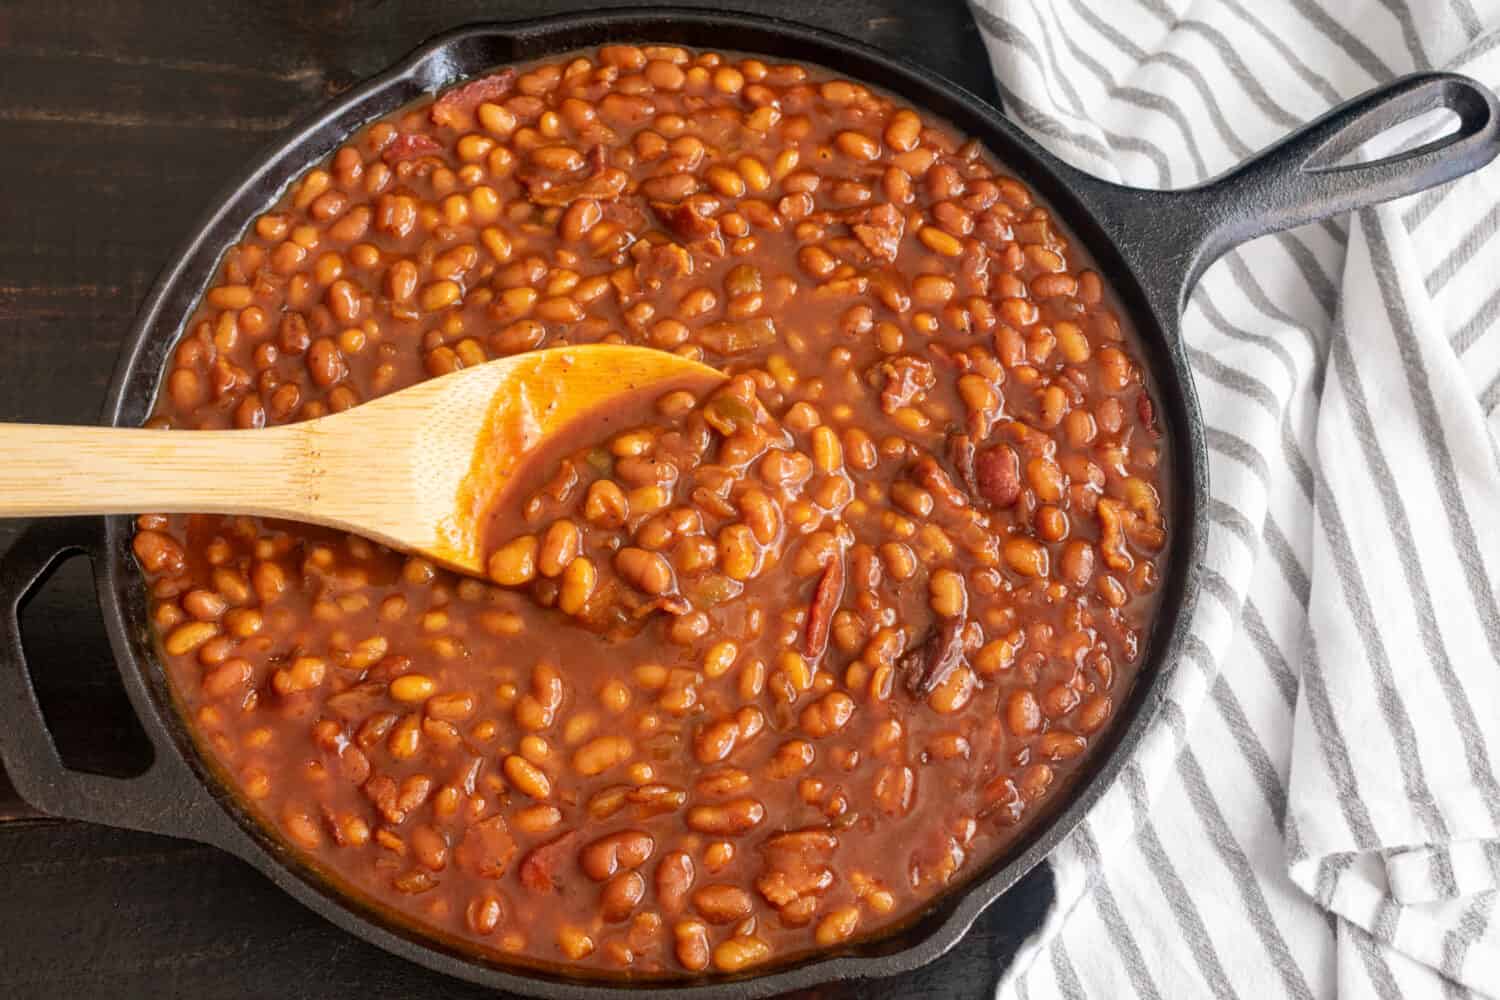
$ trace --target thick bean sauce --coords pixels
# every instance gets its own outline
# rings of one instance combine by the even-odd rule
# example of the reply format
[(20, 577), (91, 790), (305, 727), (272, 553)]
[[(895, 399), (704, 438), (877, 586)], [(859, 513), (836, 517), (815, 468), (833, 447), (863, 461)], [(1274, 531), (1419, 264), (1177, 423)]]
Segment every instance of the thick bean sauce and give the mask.
[(617, 46), (475, 80), (366, 128), (298, 182), (229, 251), (170, 362), (153, 425), (178, 428), (258, 427), (312, 418), (490, 358), (566, 343), (625, 341), (693, 355), (732, 376), (706, 397), (678, 391), (644, 399), (633, 426), (585, 424), (528, 469), (529, 484), (488, 517), (489, 582), (459, 578), (356, 537), (251, 518), (141, 516), (135, 542), (171, 682), (204, 749), (266, 824), (350, 889), (442, 934), (517, 960), (637, 977), (730, 972), (857, 940), (903, 921), (1005, 848), (1064, 788), (1124, 698), (1145, 645), (1166, 535), (1161, 441), (1132, 340), (1095, 270), (1024, 184), (938, 121), (821, 69), (666, 47)]

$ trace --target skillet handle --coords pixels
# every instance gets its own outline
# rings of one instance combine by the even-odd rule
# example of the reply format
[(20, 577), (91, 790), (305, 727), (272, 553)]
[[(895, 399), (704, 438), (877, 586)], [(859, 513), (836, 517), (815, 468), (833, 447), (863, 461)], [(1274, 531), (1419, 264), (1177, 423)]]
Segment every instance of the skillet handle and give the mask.
[(193, 832), (206, 797), (173, 748), (164, 747), (152, 733), (153, 762), (143, 774), (128, 779), (75, 771), (64, 765), (40, 708), (22, 647), (20, 613), (28, 601), (64, 559), (82, 553), (97, 565), (103, 557), (103, 536), (97, 519), (57, 519), (33, 523), (0, 558), (0, 710), (0, 760), (20, 796), (37, 809), (53, 816), (194, 839), (208, 839)]
[[(1108, 185), (1099, 192), (1104, 216), (1113, 217), (1124, 243), (1140, 246), (1142, 268), (1153, 303), (1173, 320), (1180, 316), (1190, 291), (1207, 266), (1236, 245), (1267, 234), (1426, 190), (1484, 167), (1500, 153), (1500, 103), (1486, 86), (1463, 75), (1433, 72), (1407, 75), (1344, 103), (1223, 174), (1196, 187), (1159, 193)], [(1368, 162), (1338, 163), (1360, 146), (1397, 125), (1439, 108), (1458, 115), (1458, 129), (1417, 147)]]

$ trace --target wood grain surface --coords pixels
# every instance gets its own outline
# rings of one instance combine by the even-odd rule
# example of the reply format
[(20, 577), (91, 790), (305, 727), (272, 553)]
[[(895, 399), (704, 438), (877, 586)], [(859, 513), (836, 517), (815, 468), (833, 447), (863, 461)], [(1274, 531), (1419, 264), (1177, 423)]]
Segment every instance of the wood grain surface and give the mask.
[[(432, 34), (466, 23), (617, 5), (606, 1), (555, 3), (530, 0), (180, 3), (175, 0), (0, 0), (0, 421), (94, 423), (122, 336), (158, 269), (246, 158), (333, 94), (383, 68)], [(0, 998), (276, 998), (473, 997), (496, 995), (434, 974), (362, 943), (300, 906), (246, 865), (214, 849), (180, 841), (35, 816), (0, 777)], [(69, 765), (113, 774), (139, 770), (147, 751), (115, 677), (84, 561), (66, 563), (25, 609), (25, 646), (49, 721)], [(958, 0), (733, 0), (730, 6), (794, 19), (850, 34), (931, 68), (990, 100), (996, 100), (984, 52), (966, 9)], [(991, 995), (998, 976), (1052, 894), (1045, 869), (995, 905), (952, 953), (922, 971), (880, 984), (818, 990), (818, 996), (979, 997)], [(0, 520), (0, 549), (9, 546), (22, 524)]]

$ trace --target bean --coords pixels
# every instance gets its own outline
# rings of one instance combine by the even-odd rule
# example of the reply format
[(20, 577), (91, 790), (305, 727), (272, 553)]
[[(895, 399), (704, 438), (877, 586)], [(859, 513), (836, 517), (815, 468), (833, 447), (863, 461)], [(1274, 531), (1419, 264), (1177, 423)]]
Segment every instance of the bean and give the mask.
[(671, 565), (661, 554), (634, 547), (626, 547), (616, 554), (614, 564), (616, 569), (625, 580), (638, 589), (650, 595), (661, 595), (672, 589), (675, 581)]
[(694, 741), (694, 751), (697, 758), (701, 763), (712, 763), (726, 759), (731, 754), (740, 735), (738, 723), (732, 719), (723, 719), (700, 728)]
[(937, 226), (925, 226), (917, 234), (921, 243), (929, 249), (943, 256), (950, 257), (959, 257), (963, 252), (963, 245), (957, 238)]
[(448, 844), (442, 834), (429, 826), (422, 825), (414, 828), (410, 836), (410, 842), (414, 856), (418, 862), (433, 871), (440, 871), (447, 866)]
[(713, 963), (716, 968), (725, 972), (735, 972), (767, 960), (772, 952), (770, 944), (761, 938), (753, 936), (735, 936), (723, 940), (713, 951)]
[(471, 717), (475, 710), (475, 698), (467, 692), (453, 692), (446, 694), (433, 696), (426, 701), (425, 710), (429, 717), (446, 721), (460, 721)]
[(618, 485), (610, 480), (597, 480), (589, 488), (585, 504), (585, 516), (590, 523), (599, 528), (616, 528), (623, 524), (629, 512), (629, 505), (624, 493)]
[(643, 830), (626, 830), (599, 838), (586, 845), (579, 854), (579, 864), (586, 874), (596, 881), (603, 881), (623, 870), (634, 870), (649, 859), (655, 847), (655, 840)]
[(890, 494), (892, 502), (907, 513), (919, 518), (926, 518), (933, 512), (934, 500), (930, 493), (912, 483), (903, 480), (899, 480), (891, 485)]
[(566, 519), (560, 519), (552, 524), (542, 539), (537, 558), (537, 570), (543, 575), (549, 577), (558, 576), (580, 554), (580, 534), (576, 524)]
[(508, 781), (521, 792), (535, 799), (545, 799), (551, 796), (551, 783), (545, 774), (531, 762), (518, 755), (510, 755), (503, 761), (503, 771)]
[(1016, 652), (1016, 644), (1008, 639), (996, 639), (982, 647), (975, 660), (975, 666), (982, 675), (991, 676), (1011, 669), (1014, 663)]
[(740, 499), (740, 504), (745, 520), (756, 542), (762, 545), (770, 545), (779, 537), (782, 525), (780, 511), (765, 491), (757, 488), (747, 489)]
[(348, 366), (337, 344), (330, 338), (324, 337), (313, 341), (307, 351), (307, 365), (309, 373), (314, 382), (321, 386), (330, 386), (346, 377), (348, 373)]
[(1060, 563), (1061, 577), (1069, 584), (1080, 589), (1086, 586), (1093, 573), (1094, 563), (1094, 548), (1085, 541), (1075, 540), (1067, 543), (1063, 550)]
[(600, 915), (608, 922), (618, 923), (627, 919), (644, 897), (646, 886), (644, 878), (637, 871), (628, 871), (617, 875), (604, 884), (600, 894)]
[(465, 923), (474, 933), (482, 935), (492, 934), (505, 918), (505, 907), (500, 897), (491, 891), (474, 897), (467, 906), (465, 912)]
[(1077, 690), (1067, 684), (1056, 684), (1049, 688), (1043, 695), (1041, 700), (1044, 713), (1049, 719), (1060, 719), (1076, 708), (1080, 700)]
[(972, 697), (976, 687), (975, 672), (966, 667), (960, 667), (951, 671), (948, 675), (929, 695), (928, 702), (933, 710), (941, 714), (952, 714), (962, 710)]
[(709, 772), (698, 779), (695, 788), (697, 794), (708, 797), (721, 797), (745, 790), (751, 783), (750, 773), (737, 768), (723, 768)]
[(210, 639), (219, 634), (219, 626), (212, 622), (198, 621), (180, 626), (167, 636), (163, 644), (165, 650), (169, 655), (180, 656), (194, 651)]
[(283, 818), (283, 826), (288, 836), (301, 847), (310, 850), (322, 845), (322, 834), (315, 820), (308, 814), (299, 810), (294, 806), (288, 806)]
[(695, 868), (691, 856), (682, 851), (673, 851), (664, 855), (657, 866), (655, 874), (655, 889), (657, 901), (665, 912), (672, 914), (680, 912), (684, 907), (688, 891), (695, 880)]
[(558, 930), (557, 943), (559, 948), (567, 958), (576, 961), (583, 959), (592, 953), (595, 949), (595, 943), (592, 937), (580, 927), (572, 925), (565, 925)]
[(729, 66), (721, 66), (715, 70), (712, 76), (713, 87), (724, 94), (737, 94), (743, 89), (745, 82), (745, 76), (740, 70)]
[(1029, 736), (1037, 732), (1042, 723), (1041, 707), (1029, 689), (1021, 689), (1012, 693), (1007, 703), (1006, 716), (1008, 727), (1017, 736)]
[(208, 305), (218, 309), (235, 310), (243, 309), (251, 305), (254, 300), (253, 290), (249, 286), (243, 285), (223, 285), (210, 290), (207, 296)]
[(692, 893), (692, 906), (704, 920), (711, 924), (721, 925), (735, 922), (749, 916), (753, 908), (753, 902), (748, 892), (737, 886), (719, 883), (703, 886)]
[(310, 691), (323, 683), (327, 673), (327, 661), (315, 656), (299, 656), (293, 660), (290, 666), (276, 671), (273, 676), (273, 686), (279, 694), (290, 695)]
[(734, 524), (726, 527), (719, 533), (718, 544), (720, 563), (729, 579), (744, 581), (750, 579), (756, 574), (760, 559), (758, 547), (750, 528), (743, 524)]
[(968, 602), (966, 588), (962, 575), (950, 569), (939, 569), (929, 578), (930, 604), (934, 613), (943, 618), (952, 618), (961, 617), (966, 613)]
[(579, 773), (586, 776), (598, 775), (630, 759), (634, 751), (631, 741), (623, 737), (615, 736), (604, 736), (593, 739), (579, 748), (575, 753), (573, 759), (574, 769)]
[(799, 721), (804, 731), (815, 738), (821, 738), (842, 730), (854, 713), (854, 700), (842, 692), (834, 691), (805, 708)]
[(890, 816), (899, 817), (907, 815), (912, 807), (915, 794), (915, 775), (909, 766), (885, 765), (877, 773), (873, 791), (875, 802), (883, 812)]
[(703, 667), (704, 675), (709, 678), (716, 678), (724, 675), (732, 668), (738, 653), (738, 647), (734, 642), (725, 640), (715, 644), (704, 654)]
[(544, 804), (536, 804), (519, 809), (513, 816), (512, 823), (519, 831), (534, 834), (545, 833), (555, 828), (562, 821), (562, 814), (555, 806)]
[(214, 700), (223, 699), (241, 691), (248, 685), (253, 675), (253, 667), (248, 660), (236, 658), (225, 661), (204, 674), (202, 684), (204, 696)]
[(922, 127), (922, 122), (916, 113), (908, 109), (901, 109), (893, 114), (885, 130), (884, 137), (886, 145), (899, 153), (908, 153), (916, 147)]
[(880, 144), (865, 134), (853, 131), (844, 131), (836, 134), (834, 144), (842, 154), (852, 159), (868, 162), (878, 159), (880, 155)]
[(583, 612), (597, 585), (597, 571), (594, 565), (588, 558), (580, 556), (572, 560), (564, 570), (557, 605), (567, 614), (578, 615)]
[(224, 613), (228, 605), (226, 600), (216, 592), (200, 589), (187, 592), (181, 599), (183, 609), (201, 621), (211, 621), (219, 619)]
[(419, 716), (413, 714), (403, 717), (392, 727), (387, 742), (387, 749), (392, 756), (399, 760), (406, 760), (416, 756), (421, 747), (422, 733)]
[(643, 74), (648, 82), (659, 90), (680, 90), (686, 82), (686, 74), (681, 68), (673, 63), (660, 60), (651, 60), (644, 68)]
[(181, 571), (185, 554), (180, 544), (168, 535), (152, 530), (137, 531), (132, 543), (133, 550), (142, 567), (148, 574), (175, 573)]
[(1083, 703), (1077, 718), (1077, 724), (1087, 735), (1099, 730), (1109, 718), (1113, 705), (1110, 696), (1103, 694), (1098, 694)]
[(727, 167), (715, 165), (708, 168), (705, 172), (704, 176), (710, 187), (723, 196), (733, 198), (738, 198), (744, 195), (748, 189), (745, 179), (737, 172)]
[(1042, 735), (1039, 749), (1043, 755), (1054, 761), (1067, 760), (1080, 754), (1087, 748), (1087, 742), (1083, 736), (1060, 730), (1052, 730)]
[(687, 813), (686, 821), (689, 828), (701, 833), (733, 836), (742, 834), (758, 825), (765, 817), (764, 805), (752, 798), (739, 798), (720, 805), (701, 805), (692, 807)]
[(831, 947), (847, 940), (853, 935), (858, 926), (860, 913), (857, 907), (850, 905), (845, 905), (832, 910), (819, 921), (815, 933), (815, 940), (820, 947)]
[(706, 925), (696, 920), (679, 921), (674, 927), (675, 954), (680, 964), (686, 969), (696, 972), (706, 968), (710, 960), (710, 949)]
[(1032, 539), (1017, 537), (1008, 540), (1002, 548), (1007, 565), (1015, 572), (1026, 577), (1045, 577), (1048, 572), (1049, 559), (1047, 550)]
[(490, 578), (496, 582), (508, 586), (519, 586), (529, 582), (536, 576), (537, 567), (538, 539), (532, 535), (524, 535), (512, 540), (494, 551), (488, 559), (487, 568)]

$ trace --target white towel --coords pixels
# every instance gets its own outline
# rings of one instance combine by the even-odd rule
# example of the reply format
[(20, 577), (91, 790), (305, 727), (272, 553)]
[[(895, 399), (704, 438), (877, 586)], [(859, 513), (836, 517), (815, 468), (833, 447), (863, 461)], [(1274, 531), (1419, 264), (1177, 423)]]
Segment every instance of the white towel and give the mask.
[[(1500, 164), (1432, 192), (1249, 244), (1208, 270), (1183, 320), (1203, 406), (1212, 477), (1211, 528), (1193, 637), (1159, 720), (1119, 782), (1055, 855), (1060, 901), (1000, 984), (1002, 997), (1191, 998), (1500, 996), (1500, 597)], [(1500, 88), (1500, 0), (971, 0), (1008, 113), (1057, 155), (1100, 176), (1143, 187), (1185, 187), (1217, 174), (1337, 103), (1413, 69), (1452, 68)]]

